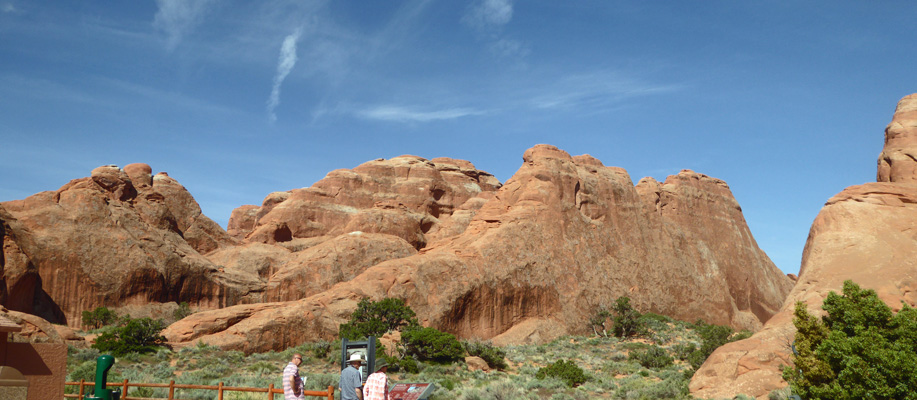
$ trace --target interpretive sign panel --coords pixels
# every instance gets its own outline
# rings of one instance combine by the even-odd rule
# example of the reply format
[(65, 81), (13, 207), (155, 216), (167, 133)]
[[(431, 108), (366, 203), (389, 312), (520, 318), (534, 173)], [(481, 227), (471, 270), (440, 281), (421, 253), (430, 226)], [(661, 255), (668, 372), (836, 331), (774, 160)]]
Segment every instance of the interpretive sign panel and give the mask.
[(428, 399), (435, 389), (435, 385), (428, 383), (400, 383), (393, 386), (389, 393), (389, 398), (392, 400), (423, 400)]

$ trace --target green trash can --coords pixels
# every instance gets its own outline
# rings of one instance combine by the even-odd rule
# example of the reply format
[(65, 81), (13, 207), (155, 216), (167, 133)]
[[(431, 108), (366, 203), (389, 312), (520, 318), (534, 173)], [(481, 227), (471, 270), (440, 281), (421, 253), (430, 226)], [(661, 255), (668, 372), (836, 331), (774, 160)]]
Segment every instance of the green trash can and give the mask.
[(114, 365), (114, 358), (110, 355), (102, 355), (97, 358), (97, 365), (95, 379), (95, 384), (93, 394), (87, 394), (84, 398), (84, 400), (120, 400), (121, 394), (120, 389), (107, 389), (107, 377), (109, 369)]

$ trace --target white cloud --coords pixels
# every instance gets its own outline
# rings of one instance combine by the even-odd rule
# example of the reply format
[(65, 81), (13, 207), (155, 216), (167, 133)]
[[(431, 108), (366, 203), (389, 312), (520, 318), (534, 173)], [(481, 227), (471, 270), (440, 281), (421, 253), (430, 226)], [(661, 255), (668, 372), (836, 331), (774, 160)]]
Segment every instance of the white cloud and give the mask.
[(280, 86), (297, 62), (297, 42), (302, 34), (302, 28), (297, 28), (294, 32), (286, 37), (282, 44), (277, 68), (277, 72), (275, 76), (272, 89), (268, 103), (267, 109), (271, 122), (276, 121), (275, 109), (279, 104)]
[(0, 10), (4, 13), (15, 13), (19, 11), (12, 2), (5, 2), (0, 6)]
[(558, 80), (553, 84), (543, 89), (540, 95), (534, 96), (531, 101), (532, 106), (539, 109), (565, 109), (574, 108), (587, 112), (610, 108), (626, 99), (670, 92), (682, 89), (680, 85), (661, 85), (649, 83), (609, 71), (595, 72), (568, 76)]
[(182, 39), (182, 37), (199, 24), (201, 19), (212, 0), (157, 0), (158, 10), (154, 17), (153, 26), (165, 32), (167, 36), (167, 48), (171, 50), (175, 48)]
[(452, 108), (440, 110), (428, 111), (422, 111), (400, 106), (383, 105), (372, 107), (361, 111), (357, 114), (364, 118), (371, 119), (401, 122), (427, 122), (439, 120), (446, 120), (455, 119), (467, 116), (486, 114), (485, 112), (467, 108)]
[(461, 21), (477, 29), (484, 30), (492, 28), (498, 28), (509, 23), (512, 18), (513, 12), (512, 0), (480, 0), (477, 4), (471, 7)]

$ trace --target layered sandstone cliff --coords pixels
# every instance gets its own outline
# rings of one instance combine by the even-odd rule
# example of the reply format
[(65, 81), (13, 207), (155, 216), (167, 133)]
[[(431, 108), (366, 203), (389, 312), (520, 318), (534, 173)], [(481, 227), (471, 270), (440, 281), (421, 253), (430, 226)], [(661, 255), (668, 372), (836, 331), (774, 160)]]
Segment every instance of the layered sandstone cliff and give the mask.
[[(244, 207), (234, 212), (230, 231), (240, 239), (235, 239), (202, 213), (199, 206), (186, 189), (164, 172), (154, 175), (147, 164), (131, 164), (122, 168), (105, 166), (94, 169), (90, 177), (73, 180), (56, 191), (39, 193), (23, 200), (0, 203), (0, 303), (14, 310), (39, 315), (53, 322), (79, 326), (81, 312), (103, 305), (152, 315), (161, 314), (163, 302), (190, 302), (195, 309), (213, 309), (241, 303), (299, 299), (325, 290), (383, 261), (412, 255), (429, 240), (462, 232), (485, 195), (500, 186), (497, 180), (466, 161), (447, 159), (426, 160), (411, 155), (372, 161), (351, 170), (336, 170), (310, 188), (269, 195), (262, 207)], [(245, 209), (253, 210), (250, 221), (253, 232), (240, 230), (247, 220)]]
[[(792, 284), (756, 245), (725, 182), (686, 170), (662, 183), (646, 179), (635, 187), (624, 169), (608, 167), (590, 156), (573, 157), (552, 146), (539, 145), (525, 152), (520, 170), (503, 186), (490, 193), (463, 183), (471, 192), (444, 191), (439, 198), (452, 197), (459, 208), (438, 207), (436, 195), (412, 197), (408, 184), (400, 188), (397, 207), (388, 196), (376, 197), (373, 182), (346, 172), (328, 174), (347, 190), (321, 187), (270, 196), (260, 208), (247, 207), (234, 212), (230, 233), (251, 243), (281, 245), (297, 254), (317, 247), (294, 244), (327, 236), (381, 234), (397, 237), (420, 251), (363, 268), (351, 269), (343, 275), (354, 274), (328, 289), (296, 301), (242, 305), (193, 315), (170, 326), (164, 333), (174, 343), (200, 341), (250, 352), (281, 348), (310, 339), (332, 337), (360, 298), (404, 298), (424, 323), (465, 337), (490, 338), (501, 344), (540, 341), (581, 330), (585, 319), (599, 306), (609, 306), (618, 296), (629, 295), (639, 309), (691, 320), (699, 318), (744, 329), (757, 329), (778, 309)], [(397, 160), (410, 165), (382, 176), (410, 177), (422, 159)], [(395, 206), (405, 212), (395, 219), (385, 212)], [(350, 208), (332, 207), (341, 201)], [(439, 220), (428, 226), (429, 215)], [(300, 270), (303, 280), (311, 273)], [(336, 254), (358, 251), (355, 247)]]
[(100, 306), (116, 307), (122, 305), (191, 300), (202, 306), (217, 307), (234, 303), (238, 293), (220, 282), (215, 266), (201, 254), (223, 246), (233, 245), (233, 241), (218, 225), (202, 214), (199, 207), (185, 188), (165, 174), (151, 175), (151, 168), (144, 164), (133, 164), (121, 169), (111, 165), (95, 168), (90, 177), (73, 180), (56, 191), (42, 192), (22, 200), (0, 203), (3, 253), (0, 263), (4, 285), (0, 285), (0, 301), (11, 310), (38, 315), (54, 323), (78, 326), (81, 312)]
[(780, 311), (757, 333), (748, 339), (726, 345), (715, 351), (695, 375), (690, 386), (693, 395), (705, 398), (731, 398), (740, 392), (765, 400), (770, 391), (788, 385), (781, 378), (780, 367), (792, 363), (789, 346), (796, 334), (791, 318), (796, 301), (804, 302), (813, 313), (820, 315), (822, 302), (831, 291), (840, 293), (844, 280), (852, 280), (865, 289), (874, 289), (889, 306), (898, 311), (903, 301), (913, 306), (917, 303), (917, 225), (917, 93), (901, 99), (885, 132), (885, 145), (878, 161), (877, 182), (849, 187), (828, 200), (814, 221), (804, 250), (798, 281)]

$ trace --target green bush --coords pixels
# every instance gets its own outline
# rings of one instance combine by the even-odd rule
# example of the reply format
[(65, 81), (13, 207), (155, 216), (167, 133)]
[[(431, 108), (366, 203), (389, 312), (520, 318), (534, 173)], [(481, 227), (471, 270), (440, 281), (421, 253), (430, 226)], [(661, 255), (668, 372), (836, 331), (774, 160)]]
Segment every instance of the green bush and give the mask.
[(608, 337), (607, 328), (607, 323), (609, 319), (613, 318), (613, 314), (603, 307), (599, 307), (595, 312), (589, 321), (589, 325), (591, 329), (592, 329), (596, 336), (601, 336)]
[(843, 283), (843, 296), (831, 291), (821, 307), (828, 313), (820, 320), (809, 313), (804, 303), (796, 302), (794, 324), (797, 329), (794, 346), (797, 354), (794, 358), (795, 367), (786, 367), (783, 372), (784, 379), (789, 382), (794, 392), (807, 399), (917, 399), (917, 328), (917, 310), (905, 304), (896, 315), (872, 290), (864, 290), (850, 280)]
[(416, 313), (400, 299), (386, 298), (377, 302), (372, 301), (364, 297), (358, 304), (351, 316), (350, 321), (339, 326), (339, 337), (351, 340), (358, 340), (372, 336), (379, 337), (387, 332), (397, 330), (404, 327), (411, 327), (419, 325), (416, 319)]
[(100, 306), (92, 311), (83, 311), (81, 316), (83, 325), (88, 327), (91, 329), (97, 329), (115, 322), (117, 318), (116, 314), (108, 308)]
[(421, 361), (431, 361), (445, 363), (450, 363), (462, 359), (465, 353), (461, 343), (456, 339), (454, 335), (447, 333), (428, 327), (406, 329), (402, 334), (402, 338), (401, 342), (406, 354), (412, 356)]
[(546, 367), (540, 368), (536, 374), (536, 378), (540, 380), (547, 378), (556, 378), (561, 380), (566, 383), (568, 387), (575, 387), (588, 381), (589, 379), (583, 370), (573, 362), (568, 360), (559, 360), (554, 363)]
[(674, 346), (673, 347), (676, 359), (677, 358), (680, 360), (687, 360), (693, 352), (694, 352), (698, 349), (694, 343), (681, 343)]
[(471, 356), (481, 357), (491, 368), (502, 370), (506, 369), (508, 366), (505, 359), (506, 355), (505, 351), (486, 342), (474, 341), (466, 341), (463, 346), (466, 352)]
[(613, 327), (614, 335), (621, 338), (624, 338), (637, 335), (642, 333), (642, 326), (639, 320), (641, 315), (638, 311), (631, 306), (629, 297), (623, 296), (617, 299), (612, 309), (614, 316), (614, 325)]
[(673, 364), (674, 360), (662, 347), (656, 346), (652, 346), (644, 350), (632, 351), (627, 359), (636, 361), (645, 368), (654, 369), (661, 369)]
[(701, 347), (689, 354), (686, 360), (690, 363), (694, 370), (697, 370), (714, 351), (719, 347), (737, 339), (733, 336), (734, 330), (728, 326), (709, 324), (705, 323), (703, 320), (699, 320), (692, 324), (701, 341)]
[(180, 320), (190, 315), (194, 312), (191, 311), (189, 303), (185, 302), (181, 302), (176, 310), (173, 311), (173, 319), (176, 321)]
[(130, 353), (150, 353), (165, 345), (166, 338), (159, 334), (165, 327), (161, 320), (153, 320), (149, 318), (132, 319), (128, 317), (121, 321), (121, 325), (107, 328), (96, 340), (92, 347), (103, 353), (110, 353), (115, 356), (123, 356)]

